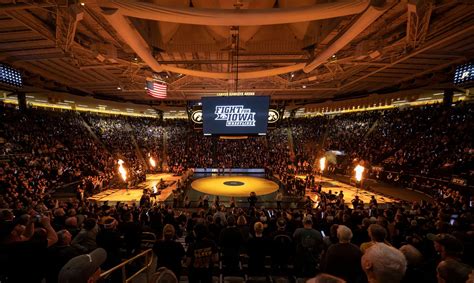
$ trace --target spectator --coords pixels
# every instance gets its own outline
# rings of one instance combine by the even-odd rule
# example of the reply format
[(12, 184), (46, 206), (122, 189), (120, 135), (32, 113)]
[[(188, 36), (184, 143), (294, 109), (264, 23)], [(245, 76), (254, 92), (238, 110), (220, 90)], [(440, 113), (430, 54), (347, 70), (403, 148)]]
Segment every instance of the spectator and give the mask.
[(118, 232), (117, 227), (118, 223), (117, 220), (110, 216), (108, 216), (103, 219), (103, 229), (101, 229), (97, 235), (97, 243), (98, 247), (103, 248), (107, 253), (107, 260), (103, 263), (103, 267), (107, 270), (116, 266), (121, 263), (122, 259), (122, 254), (121, 249), (123, 245), (122, 235)]
[(442, 260), (438, 265), (437, 270), (437, 275), (438, 283), (465, 283), (468, 279), (469, 275), (473, 272), (473, 268), (456, 260), (452, 259)]
[(124, 241), (126, 246), (127, 255), (127, 259), (138, 253), (140, 249), (141, 241), (142, 228), (138, 222), (134, 222), (133, 215), (131, 212), (126, 212), (122, 217), (123, 222), (118, 225), (118, 229), (124, 237)]
[(295, 267), (297, 276), (309, 278), (315, 276), (316, 272), (316, 268), (319, 263), (320, 254), (322, 250), (323, 242), (321, 233), (313, 228), (313, 222), (310, 217), (306, 217), (303, 222), (304, 227), (296, 229), (293, 235), (293, 238), (296, 245), (295, 262)]
[(171, 270), (177, 278), (180, 278), (181, 272), (182, 262), (185, 252), (183, 246), (179, 243), (175, 241), (175, 228), (170, 224), (166, 224), (163, 229), (163, 239), (156, 242), (153, 247), (153, 251), (157, 256), (158, 260), (157, 265), (157, 271), (159, 271), (161, 267), (165, 267)]
[(186, 253), (188, 270), (189, 272), (189, 282), (192, 283), (198, 282), (201, 283), (208, 283), (212, 282), (212, 272), (213, 264), (218, 261), (218, 256), (216, 243), (208, 238), (208, 231), (206, 226), (202, 224), (197, 224), (194, 228), (194, 232), (196, 239), (195, 243), (190, 244)]
[(362, 268), (366, 274), (369, 283), (396, 283), (401, 282), (406, 270), (406, 260), (403, 254), (398, 250), (383, 243), (378, 242), (372, 245), (363, 255), (361, 260)]
[(277, 231), (273, 235), (271, 250), (272, 260), (272, 273), (277, 274), (283, 275), (287, 274), (289, 262), (292, 257), (294, 253), (294, 248), (293, 241), (290, 234), (286, 230), (286, 220), (283, 218), (279, 218), (277, 221)]
[(73, 239), (72, 244), (79, 247), (83, 252), (91, 252), (91, 251), (96, 249), (97, 247), (96, 239), (99, 228), (97, 224), (96, 219), (90, 218), (89, 218), (84, 221), (83, 226), (83, 227), (76, 237)]
[[(47, 254), (47, 248), (55, 244), (58, 239), (57, 235), (50, 222), (50, 218), (46, 216), (30, 217), (27, 215), (16, 220), (4, 222), (0, 224), (0, 255), (1, 253), (0, 262), (1, 274), (11, 282), (41, 282), (44, 277), (47, 263), (44, 259)], [(40, 225), (44, 228), (35, 229), (35, 225)], [(24, 267), (29, 266), (29, 272), (25, 272)]]
[(380, 225), (376, 224), (371, 224), (368, 228), (368, 234), (371, 240), (370, 242), (366, 242), (362, 244), (361, 243), (360, 250), (361, 250), (363, 254), (369, 248), (373, 245), (377, 243), (384, 243), (388, 245), (391, 245), (386, 240), (387, 233), (385, 228)]
[(222, 256), (222, 260), (226, 274), (230, 274), (234, 275), (239, 272), (239, 268), (240, 248), (243, 243), (243, 239), (241, 233), (235, 224), (235, 219), (233, 216), (229, 216), (227, 220), (227, 227), (221, 230), (219, 238), (219, 245), (221, 248)]
[(263, 235), (264, 229), (264, 225), (260, 222), (256, 222), (254, 225), (254, 232), (255, 232), (254, 236), (249, 238), (247, 245), (248, 263), (249, 275), (266, 275), (265, 262), (265, 258), (268, 253), (269, 243), (268, 239)]
[(322, 270), (327, 273), (341, 278), (349, 282), (361, 282), (363, 272), (362, 271), (360, 264), (362, 253), (358, 247), (350, 243), (352, 236), (352, 231), (346, 226), (340, 224), (337, 228), (337, 238), (339, 239), (339, 243), (330, 246), (326, 253), (323, 263)]
[(62, 268), (59, 274), (58, 283), (93, 283), (98, 281), (100, 277), (101, 271), (100, 266), (106, 261), (107, 255), (106, 250), (99, 248), (90, 253), (82, 255), (77, 256), (68, 261)]
[(151, 280), (148, 282), (153, 283), (178, 283), (179, 281), (176, 275), (170, 270), (165, 267), (159, 267), (155, 274), (153, 274)]
[(463, 246), (461, 242), (453, 236), (448, 234), (440, 234), (436, 235), (432, 234), (428, 234), (427, 237), (429, 240), (433, 241), (435, 250), (440, 256), (442, 260), (452, 259), (459, 260), (462, 254), (463, 250)]
[(64, 265), (71, 259), (82, 254), (81, 250), (75, 246), (71, 246), (72, 237), (71, 233), (65, 229), (57, 232), (58, 237), (58, 241), (55, 245), (51, 246), (48, 250), (48, 263), (46, 279), (47, 278), (46, 282), (57, 282), (59, 272)]

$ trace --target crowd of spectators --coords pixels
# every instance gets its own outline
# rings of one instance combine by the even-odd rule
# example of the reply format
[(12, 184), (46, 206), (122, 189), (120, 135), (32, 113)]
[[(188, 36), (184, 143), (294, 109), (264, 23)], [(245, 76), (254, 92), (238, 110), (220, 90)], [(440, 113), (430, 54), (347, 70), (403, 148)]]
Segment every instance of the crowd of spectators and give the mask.
[[(103, 270), (110, 268), (140, 251), (141, 231), (153, 232), (159, 239), (154, 249), (158, 257), (158, 267), (167, 267), (178, 277), (185, 274), (192, 282), (207, 281), (214, 275), (282, 276), (292, 278), (311, 278), (323, 272), (351, 282), (465, 282), (472, 269), (473, 235), (472, 202), (466, 195), (445, 186), (428, 183), (427, 188), (435, 197), (434, 202), (394, 203), (383, 209), (373, 203), (367, 207), (355, 205), (351, 208), (341, 201), (303, 209), (268, 209), (253, 206), (246, 208), (217, 204), (203, 208), (182, 210), (161, 204), (101, 205), (90, 203), (85, 196), (121, 183), (116, 173), (118, 157), (125, 160), (132, 182), (139, 182), (148, 170), (146, 153), (161, 156), (170, 170), (178, 173), (192, 167), (262, 167), (281, 180), (288, 193), (304, 191), (305, 186), (313, 186), (317, 157), (328, 150), (342, 151), (345, 157), (332, 165), (344, 172), (351, 171), (354, 160), (362, 160), (368, 165), (381, 165), (392, 174), (388, 181), (402, 180), (402, 171), (431, 177), (435, 172), (468, 173), (472, 160), (472, 110), (467, 104), (449, 108), (436, 105), (410, 109), (399, 109), (290, 120), (271, 130), (266, 137), (254, 137), (244, 140), (221, 140), (215, 137), (203, 137), (186, 121), (155, 122), (150, 119), (112, 117), (88, 114), (82, 116), (74, 112), (54, 112), (34, 109), (24, 112), (2, 107), (2, 153), (0, 188), (0, 282), (56, 282), (57, 278), (70, 276), (71, 270), (61, 271), (78, 256), (98, 257)], [(77, 182), (78, 198), (60, 201), (52, 198), (48, 191), (70, 182)], [(309, 174), (306, 180), (295, 178), (296, 174)], [(184, 244), (175, 241), (184, 238)], [(114, 274), (109, 281), (117, 280)]]
[[(350, 207), (343, 202), (329, 203), (317, 208), (295, 209), (268, 209), (261, 207), (232, 207), (222, 204), (202, 209), (173, 209), (162, 204), (129, 205), (121, 203), (114, 205), (99, 205), (79, 200), (59, 201), (48, 198), (12, 209), (2, 211), (0, 231), (0, 271), (2, 282), (41, 282), (43, 277), (48, 282), (55, 282), (67, 263), (79, 255), (91, 253), (98, 248), (103, 249), (107, 255), (101, 266), (104, 271), (141, 251), (141, 232), (152, 232), (159, 238), (153, 249), (158, 258), (157, 268), (165, 267), (173, 271), (177, 278), (187, 278), (192, 282), (208, 282), (214, 276), (281, 277), (290, 279), (297, 278), (311, 278), (323, 272), (350, 282), (434, 282), (465, 282), (474, 264), (472, 256), (474, 235), (472, 211), (464, 197), (454, 193), (442, 196), (434, 202), (395, 203), (383, 209), (374, 204), (369, 207), (358, 206)], [(112, 274), (108, 281), (115, 282), (120, 275)]]

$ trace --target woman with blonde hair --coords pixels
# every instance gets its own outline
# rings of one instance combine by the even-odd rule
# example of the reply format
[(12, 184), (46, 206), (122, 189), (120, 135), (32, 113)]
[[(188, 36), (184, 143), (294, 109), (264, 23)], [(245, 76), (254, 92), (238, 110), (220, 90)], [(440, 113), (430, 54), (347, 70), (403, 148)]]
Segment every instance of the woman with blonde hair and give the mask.
[(248, 240), (247, 253), (249, 257), (248, 262), (249, 271), (249, 275), (266, 275), (265, 266), (265, 259), (266, 255), (270, 255), (269, 250), (270, 244), (269, 239), (263, 236), (264, 226), (263, 222), (255, 222), (254, 227), (255, 235)]
[(170, 224), (166, 224), (163, 229), (163, 239), (156, 242), (153, 248), (154, 253), (157, 255), (157, 268), (164, 267), (168, 268), (175, 274), (177, 278), (180, 278), (181, 270), (181, 262), (185, 254), (183, 246), (175, 240), (175, 230), (174, 226)]

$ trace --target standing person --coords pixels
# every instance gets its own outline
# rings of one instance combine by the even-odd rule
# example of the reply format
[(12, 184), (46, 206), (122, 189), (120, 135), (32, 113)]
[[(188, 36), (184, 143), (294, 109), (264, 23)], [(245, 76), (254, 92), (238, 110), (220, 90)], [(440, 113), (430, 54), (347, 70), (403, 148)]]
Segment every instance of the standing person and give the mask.
[(227, 227), (221, 230), (219, 237), (219, 245), (221, 248), (222, 255), (222, 259), (226, 273), (233, 275), (237, 275), (238, 273), (239, 266), (240, 248), (243, 242), (243, 238), (241, 234), (239, 229), (235, 226), (235, 219), (233, 216), (229, 216), (227, 220)]
[(281, 203), (283, 199), (283, 194), (280, 189), (276, 195), (275, 199), (277, 204), (277, 209), (281, 209)]
[(203, 224), (197, 224), (193, 230), (196, 239), (195, 242), (189, 245), (186, 255), (186, 265), (188, 266), (189, 274), (189, 283), (208, 283), (212, 282), (212, 272), (213, 264), (218, 261), (217, 247), (214, 241), (210, 240), (208, 237), (208, 228)]
[(251, 207), (255, 207), (257, 200), (258, 200), (255, 192), (251, 192), (249, 197), (248, 198), (249, 206)]
[(123, 222), (119, 224), (118, 228), (121, 233), (124, 237), (125, 245), (126, 243), (127, 258), (131, 257), (136, 254), (140, 251), (141, 240), (142, 228), (140, 224), (133, 219), (133, 215), (131, 212), (127, 212), (122, 216)]
[(209, 207), (209, 197), (208, 195), (204, 195), (203, 200), (203, 208), (208, 209)]
[(293, 235), (294, 241), (296, 245), (295, 264), (295, 269), (297, 276), (308, 278), (316, 276), (316, 268), (319, 263), (320, 258), (320, 254), (322, 250), (323, 244), (323, 239), (321, 233), (313, 228), (313, 223), (311, 217), (306, 217), (303, 221), (304, 228), (297, 228)]
[(103, 229), (101, 229), (97, 235), (96, 240), (98, 246), (104, 249), (107, 253), (107, 258), (103, 265), (106, 270), (112, 268), (121, 263), (122, 259), (122, 255), (121, 248), (123, 243), (122, 236), (117, 230), (117, 226), (118, 222), (112, 217), (109, 216), (104, 219)]
[(345, 280), (349, 283), (354, 282), (360, 282), (363, 272), (360, 264), (362, 253), (358, 247), (350, 242), (353, 235), (351, 229), (343, 225), (338, 225), (337, 230), (337, 236), (339, 243), (331, 245), (327, 251), (322, 266), (322, 271), (341, 278)]
[(57, 232), (58, 238), (58, 242), (54, 245), (48, 249), (48, 253), (47, 257), (48, 261), (46, 280), (46, 282), (57, 282), (59, 272), (64, 265), (71, 259), (81, 254), (80, 249), (76, 247), (71, 245), (72, 236), (68, 230), (65, 229)]
[(175, 240), (175, 230), (174, 226), (170, 224), (165, 224), (163, 231), (163, 239), (156, 242), (153, 247), (153, 251), (157, 256), (157, 270), (162, 267), (165, 267), (171, 270), (175, 274), (177, 278), (180, 278), (181, 272), (181, 262), (185, 254), (183, 246)]
[(72, 241), (71, 245), (77, 246), (85, 253), (93, 251), (97, 248), (96, 238), (99, 228), (97, 224), (96, 219), (91, 218), (87, 218), (84, 222), (81, 230)]
[(272, 268), (274, 274), (279, 274), (284, 275), (287, 273), (289, 261), (293, 254), (294, 250), (293, 241), (290, 234), (286, 230), (286, 220), (283, 218), (279, 218), (276, 223), (277, 231), (273, 235), (271, 250), (272, 252)]
[(268, 239), (263, 236), (264, 224), (261, 222), (255, 222), (254, 227), (255, 235), (249, 239), (247, 244), (248, 248), (247, 253), (249, 257), (248, 261), (249, 275), (266, 275), (265, 268), (265, 258), (269, 251), (269, 247), (270, 243)]

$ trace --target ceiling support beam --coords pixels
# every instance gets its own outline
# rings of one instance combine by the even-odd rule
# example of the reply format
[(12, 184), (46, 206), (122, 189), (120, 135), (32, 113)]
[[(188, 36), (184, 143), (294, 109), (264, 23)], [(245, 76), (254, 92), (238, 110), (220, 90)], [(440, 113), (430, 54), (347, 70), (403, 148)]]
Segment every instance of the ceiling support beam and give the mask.
[(50, 40), (55, 41), (55, 35), (46, 24), (27, 11), (23, 10), (15, 10), (11, 11), (8, 11), (4, 13), (12, 18), (20, 22), (29, 28), (33, 31), (39, 34), (45, 38)]
[(419, 54), (429, 50), (435, 47), (445, 43), (457, 37), (466, 33), (473, 32), (474, 30), (474, 25), (470, 25), (472, 26), (465, 27), (450, 35), (446, 36), (442, 38), (432, 40), (431, 42), (422, 47), (407, 55), (402, 57), (386, 66), (382, 67), (363, 76), (349, 82), (345, 84), (341, 87), (343, 89), (377, 73), (413, 57)]

